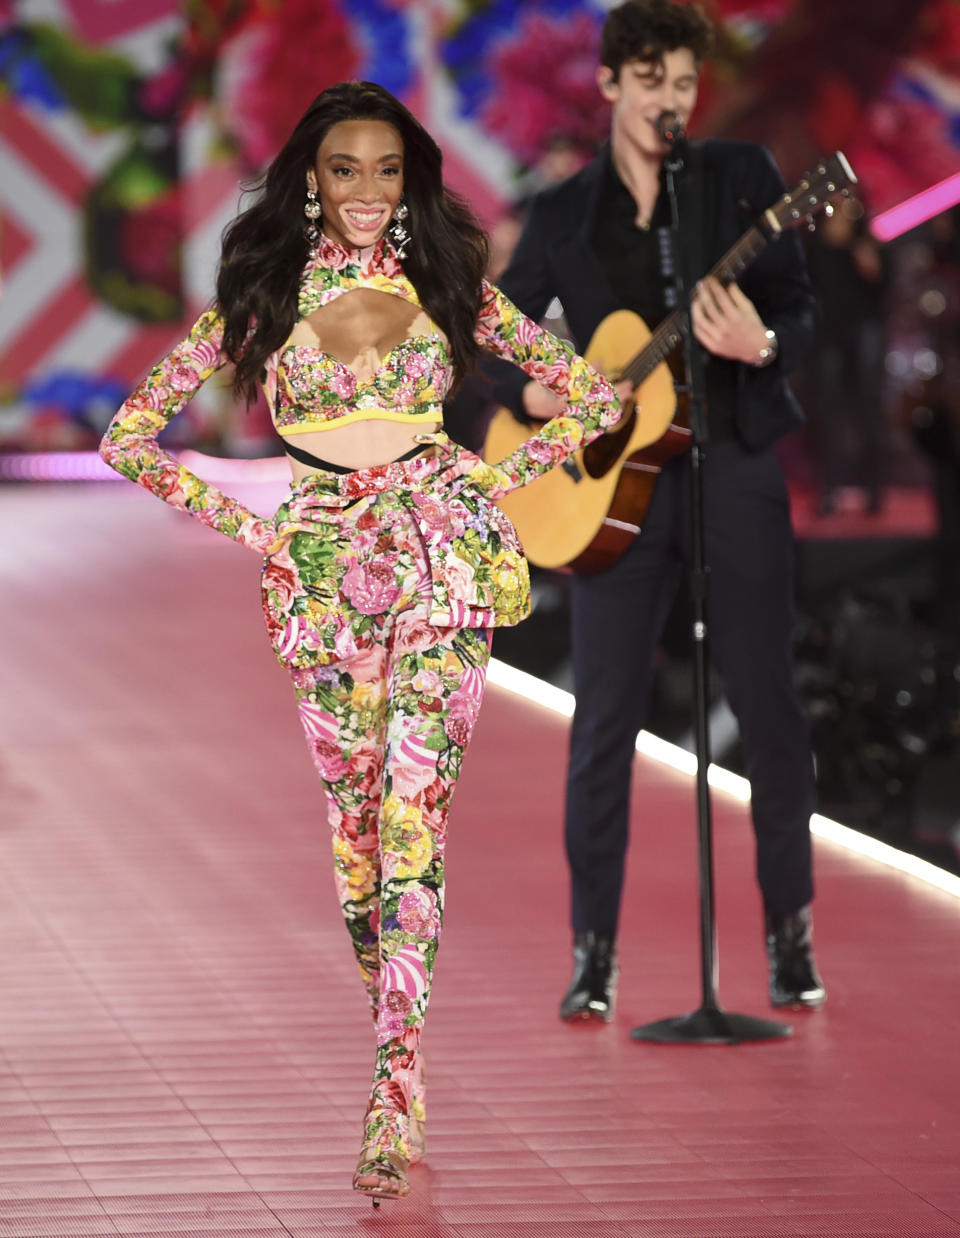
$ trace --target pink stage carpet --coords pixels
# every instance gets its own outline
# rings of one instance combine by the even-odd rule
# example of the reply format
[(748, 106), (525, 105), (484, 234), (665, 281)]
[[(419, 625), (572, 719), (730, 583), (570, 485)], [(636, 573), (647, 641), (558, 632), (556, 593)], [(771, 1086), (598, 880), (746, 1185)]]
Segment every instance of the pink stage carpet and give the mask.
[[(676, 1049), (631, 1042), (631, 1026), (696, 1006), (698, 970), (692, 791), (688, 779), (638, 760), (619, 1013), (611, 1026), (565, 1027), (555, 1013), (569, 971), (565, 881), (560, 838), (565, 722), (493, 687), (453, 810), (447, 926), (425, 1041), (429, 1073), (429, 1155), (407, 1200), (374, 1210), (349, 1190), (374, 1048), (365, 1003), (333, 895), (324, 814), (286, 684), (260, 629), (257, 560), (130, 487), (33, 485), (1, 489), (3, 610), (0, 806), (0, 1234), (16, 1238), (94, 1238), (170, 1234), (241, 1238), (392, 1234), (420, 1238), (772, 1238), (960, 1235), (960, 1070), (958, 1066), (960, 900), (818, 841), (818, 952), (831, 997), (822, 1014), (791, 1017), (793, 1039), (769, 1045)], [(744, 808), (718, 793), (715, 804), (722, 1001), (731, 1010), (768, 1014), (749, 826)]]

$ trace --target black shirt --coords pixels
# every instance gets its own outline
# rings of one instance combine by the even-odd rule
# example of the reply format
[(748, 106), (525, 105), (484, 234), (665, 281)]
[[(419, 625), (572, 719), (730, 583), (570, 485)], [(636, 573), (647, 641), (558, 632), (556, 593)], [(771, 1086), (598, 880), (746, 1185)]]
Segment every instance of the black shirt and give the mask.
[[(662, 247), (669, 239), (670, 209), (663, 171), (660, 190), (648, 228), (636, 226), (637, 203), (618, 174), (608, 149), (606, 154), (603, 178), (591, 246), (599, 257), (601, 269), (622, 306), (639, 314), (652, 331), (667, 314), (666, 281), (663, 271)], [(734, 437), (737, 384), (737, 363), (714, 357), (704, 351), (708, 422), (711, 439), (725, 439)], [(682, 374), (682, 354), (679, 350), (672, 360), (674, 372)]]

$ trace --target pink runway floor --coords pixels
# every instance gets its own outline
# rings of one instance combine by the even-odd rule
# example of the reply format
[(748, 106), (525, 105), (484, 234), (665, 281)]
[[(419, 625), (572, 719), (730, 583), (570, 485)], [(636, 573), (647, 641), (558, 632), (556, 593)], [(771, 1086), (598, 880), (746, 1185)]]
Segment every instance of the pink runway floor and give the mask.
[[(678, 1049), (631, 1042), (630, 1027), (696, 1006), (698, 977), (692, 793), (688, 779), (638, 760), (619, 1013), (611, 1026), (565, 1027), (555, 1013), (568, 973), (565, 884), (559, 828), (566, 723), (492, 687), (453, 812), (447, 924), (425, 1041), (429, 1073), (429, 1161), (412, 1172), (412, 1196), (375, 1212), (349, 1189), (373, 1053), (372, 1028), (333, 894), (323, 807), (293, 711), (291, 691), (260, 630), (257, 560), (130, 487), (34, 486), (1, 489), (3, 618), (0, 680), (0, 1236), (52, 1238), (181, 1234), (244, 1238), (395, 1234), (418, 1238), (768, 1238), (960, 1234), (959, 900), (819, 841), (818, 947), (831, 998), (821, 1014), (790, 1017), (794, 1038), (771, 1045)], [(722, 999), (729, 1009), (768, 1015), (748, 820), (744, 808), (718, 793), (715, 804)]]

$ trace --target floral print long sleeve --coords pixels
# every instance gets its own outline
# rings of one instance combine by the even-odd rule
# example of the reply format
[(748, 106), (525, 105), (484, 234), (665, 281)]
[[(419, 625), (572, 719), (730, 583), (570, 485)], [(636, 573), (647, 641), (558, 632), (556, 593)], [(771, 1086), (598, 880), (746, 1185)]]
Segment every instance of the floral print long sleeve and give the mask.
[(266, 553), (277, 538), (270, 524), (240, 503), (190, 471), (157, 443), (158, 435), (211, 375), (226, 363), (222, 350), (222, 324), (219, 312), (210, 308), (196, 321), (188, 336), (151, 370), (113, 418), (100, 445), (100, 455), (113, 468), (174, 507), (186, 511), (210, 527), (261, 553)]
[(619, 421), (623, 411), (611, 385), (564, 341), (552, 335), (523, 314), (500, 290), (485, 281), (483, 300), (475, 336), (480, 346), (517, 365), (532, 379), (544, 385), (568, 404), (566, 410), (548, 421), (509, 456), (495, 465), (485, 465), (475, 471), (474, 483), (492, 498), (499, 498), (531, 482)]

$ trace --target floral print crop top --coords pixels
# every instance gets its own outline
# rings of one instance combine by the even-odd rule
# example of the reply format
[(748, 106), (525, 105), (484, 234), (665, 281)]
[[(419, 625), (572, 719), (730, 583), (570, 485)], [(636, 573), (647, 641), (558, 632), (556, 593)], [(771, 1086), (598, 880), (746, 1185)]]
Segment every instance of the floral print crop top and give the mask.
[[(339, 426), (353, 421), (374, 419), (438, 423), (442, 421), (442, 404), (452, 376), (446, 337), (427, 316), (394, 251), (385, 238), (366, 251), (350, 251), (323, 236), (315, 257), (311, 258), (301, 278), (299, 298), (300, 321), (289, 341), (268, 360), (264, 389), (275, 427), (281, 436)], [(297, 335), (314, 321), (324, 322), (323, 309), (350, 292), (360, 289), (396, 298), (410, 307), (408, 334), (370, 360), (364, 369), (324, 351), (318, 341), (296, 342)]]
[[(299, 296), (300, 320), (289, 341), (268, 360), (262, 385), (278, 435), (284, 436), (330, 428), (365, 418), (421, 423), (429, 430), (443, 420), (442, 404), (451, 382), (452, 368), (446, 338), (428, 318), (390, 243), (385, 238), (365, 251), (349, 250), (324, 237), (317, 253), (303, 270)], [(100, 454), (117, 471), (241, 543), (265, 553), (276, 537), (270, 524), (195, 475), (159, 446), (156, 438), (208, 377), (228, 361), (222, 349), (223, 325), (216, 307), (203, 312), (187, 336), (147, 375), (110, 422), (101, 444)], [(565, 411), (544, 424), (510, 456), (493, 466), (478, 460), (473, 484), (495, 499), (533, 480), (620, 419), (620, 405), (610, 385), (569, 346), (523, 315), (497, 288), (485, 281), (475, 337), (481, 347), (512, 362), (566, 401)], [(366, 372), (310, 343), (297, 342), (298, 332), (317, 311), (359, 288), (395, 296), (409, 306), (410, 333), (378, 357), (370, 350)]]

